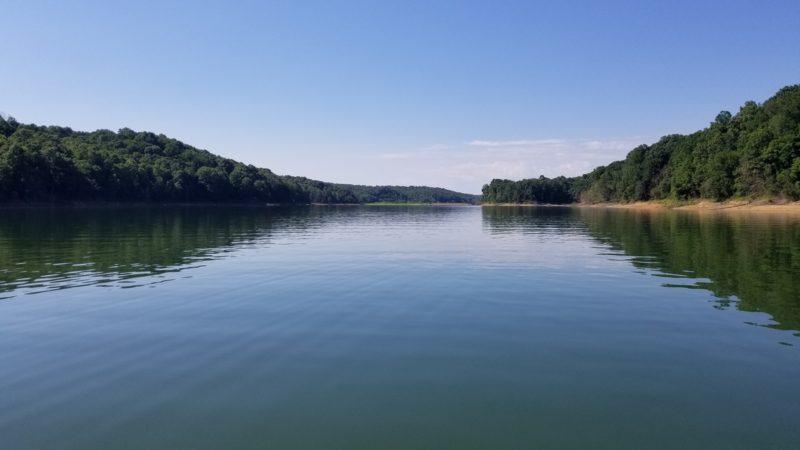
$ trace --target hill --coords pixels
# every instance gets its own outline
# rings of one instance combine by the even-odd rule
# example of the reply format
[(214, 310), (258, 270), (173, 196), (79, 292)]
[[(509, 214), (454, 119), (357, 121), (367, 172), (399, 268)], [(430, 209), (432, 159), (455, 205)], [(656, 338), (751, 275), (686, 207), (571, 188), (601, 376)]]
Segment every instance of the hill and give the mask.
[(254, 202), (279, 204), (401, 202), (430, 203), (476, 203), (480, 197), (437, 188), (418, 186), (362, 186), (329, 183), (298, 177), (276, 175), (268, 169), (254, 167), (195, 148), (175, 139), (148, 132), (138, 132), (125, 128), (115, 132), (104, 130), (80, 132), (64, 127), (21, 124), (12, 118), (0, 118), (0, 203), (14, 203), (95, 201), (114, 202), (194, 202), (237, 203)]
[(656, 144), (639, 146), (631, 151), (624, 160), (599, 167), (587, 174), (577, 177), (540, 178), (515, 181), (496, 179), (483, 187), (484, 201), (492, 203), (521, 203), (624, 202), (672, 199), (676, 200), (709, 199), (720, 201), (735, 198), (776, 197), (796, 200), (800, 198), (800, 84), (783, 88), (762, 104), (751, 101), (745, 103), (735, 115), (723, 110), (708, 127), (688, 135), (671, 135), (663, 137)]

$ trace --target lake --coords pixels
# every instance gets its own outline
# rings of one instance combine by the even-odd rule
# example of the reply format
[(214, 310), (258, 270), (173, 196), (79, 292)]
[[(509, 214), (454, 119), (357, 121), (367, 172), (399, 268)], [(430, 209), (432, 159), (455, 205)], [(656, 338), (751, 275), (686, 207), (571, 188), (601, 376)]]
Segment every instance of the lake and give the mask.
[(0, 217), (0, 449), (169, 448), (399, 448), (798, 448), (800, 437), (800, 220), (785, 216), (575, 208), (333, 206), (293, 208), (196, 207), (5, 209)]

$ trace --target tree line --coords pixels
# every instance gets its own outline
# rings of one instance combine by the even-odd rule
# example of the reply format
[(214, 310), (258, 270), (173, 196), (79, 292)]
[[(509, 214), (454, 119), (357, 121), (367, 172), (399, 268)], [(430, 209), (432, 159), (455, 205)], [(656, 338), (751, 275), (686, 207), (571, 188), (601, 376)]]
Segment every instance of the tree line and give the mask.
[(473, 203), (478, 201), (478, 196), (422, 186), (357, 186), (322, 182), (301, 177), (279, 176), (268, 169), (254, 167), (198, 149), (166, 136), (124, 128), (116, 132), (105, 130), (78, 132), (66, 127), (21, 124), (12, 118), (0, 117), (0, 202), (10, 203), (93, 201), (122, 202), (256, 202), (281, 204), (403, 202), (444, 203)]
[(707, 128), (688, 135), (668, 135), (651, 145), (642, 145), (632, 150), (624, 160), (599, 167), (587, 174), (577, 177), (540, 178), (517, 181), (495, 179), (483, 187), (483, 201), (490, 203), (520, 203), (625, 202), (669, 199), (684, 200), (701, 198), (719, 200), (741, 197), (777, 197), (795, 200), (800, 199), (800, 85), (786, 86), (762, 104), (751, 101), (745, 103), (735, 115), (723, 110)]

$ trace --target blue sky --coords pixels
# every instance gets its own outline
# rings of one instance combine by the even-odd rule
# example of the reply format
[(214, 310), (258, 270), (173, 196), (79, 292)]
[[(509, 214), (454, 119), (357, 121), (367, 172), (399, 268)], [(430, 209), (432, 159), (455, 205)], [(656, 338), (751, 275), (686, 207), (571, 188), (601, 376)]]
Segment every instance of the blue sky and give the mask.
[(622, 157), (637, 144), (655, 142), (661, 135), (702, 129), (722, 108), (735, 112), (745, 100), (763, 101), (784, 85), (800, 83), (800, 1), (739, 2), (669, 1), (648, 2), (422, 1), (131, 2), (1, 1), (3, 48), (0, 69), (0, 111), (24, 122), (65, 125), (80, 130), (131, 128), (159, 132), (213, 152), (285, 174), (302, 175), (329, 181), (368, 184), (429, 184), (475, 193), (492, 178), (574, 175)]

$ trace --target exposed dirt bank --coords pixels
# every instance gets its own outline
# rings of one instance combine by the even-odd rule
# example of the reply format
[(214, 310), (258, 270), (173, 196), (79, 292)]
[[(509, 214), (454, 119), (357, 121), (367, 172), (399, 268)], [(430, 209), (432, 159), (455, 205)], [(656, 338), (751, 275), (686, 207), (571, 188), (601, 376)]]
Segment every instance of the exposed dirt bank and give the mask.
[(719, 202), (704, 200), (700, 200), (695, 202), (675, 203), (659, 201), (636, 202), (624, 204), (620, 203), (579, 204), (575, 206), (587, 208), (616, 208), (650, 210), (674, 210), (697, 211), (742, 212), (775, 213), (785, 213), (800, 214), (800, 202), (796, 202), (777, 200), (734, 200)]

